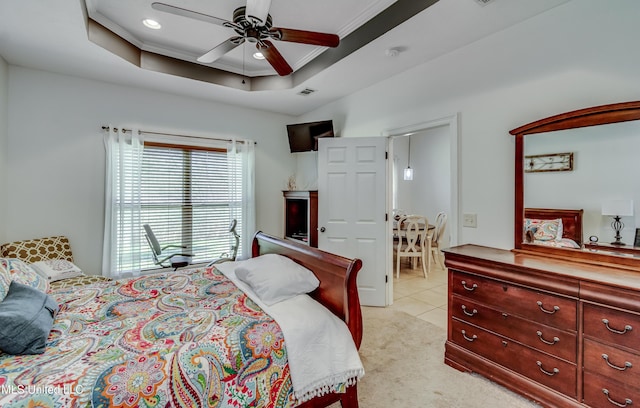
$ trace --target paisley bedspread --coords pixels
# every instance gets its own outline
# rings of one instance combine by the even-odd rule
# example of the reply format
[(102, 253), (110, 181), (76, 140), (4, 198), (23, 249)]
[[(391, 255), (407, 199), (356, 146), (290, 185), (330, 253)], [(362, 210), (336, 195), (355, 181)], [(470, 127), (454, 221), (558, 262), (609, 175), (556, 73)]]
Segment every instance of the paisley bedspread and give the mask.
[(289, 407), (295, 405), (283, 335), (279, 326), (237, 287), (216, 269), (199, 268), (145, 276), (113, 282), (103, 282), (86, 286), (61, 289), (50, 294), (61, 305), (43, 355), (13, 356), (0, 353), (0, 406), (5, 407), (163, 407), (167, 406), (192, 407)]

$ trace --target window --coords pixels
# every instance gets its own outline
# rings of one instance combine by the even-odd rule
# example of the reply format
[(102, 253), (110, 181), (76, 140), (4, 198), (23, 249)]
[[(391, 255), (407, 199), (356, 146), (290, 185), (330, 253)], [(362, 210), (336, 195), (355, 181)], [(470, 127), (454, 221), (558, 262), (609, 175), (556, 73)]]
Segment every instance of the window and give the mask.
[(154, 140), (143, 142), (137, 131), (111, 129), (112, 133), (105, 139), (107, 150), (107, 178), (105, 228), (105, 246), (103, 260), (103, 275), (117, 277), (130, 273), (136, 275), (141, 271), (159, 268), (154, 262), (151, 249), (146, 241), (142, 227), (145, 223), (150, 225), (161, 246), (171, 244), (187, 246), (194, 255), (192, 263), (205, 263), (229, 252), (235, 241), (228, 230), (231, 219), (237, 219), (237, 230), (241, 236), (238, 256), (242, 254), (254, 231), (253, 168), (253, 141), (236, 142), (226, 141), (208, 143), (207, 147), (170, 144)]
[[(228, 252), (232, 243), (231, 235), (227, 232), (230, 220), (235, 217), (238, 223), (238, 230), (242, 229), (242, 216), (233, 211), (241, 200), (241, 188), (242, 178), (239, 171), (229, 168), (237, 164), (227, 159), (227, 151), (220, 149), (203, 149), (146, 143), (143, 150), (141, 180), (141, 223), (150, 225), (161, 244), (179, 244), (188, 246), (194, 255), (193, 263), (205, 262), (218, 257), (224, 252)], [(141, 262), (141, 270), (157, 268), (149, 251), (143, 251)]]

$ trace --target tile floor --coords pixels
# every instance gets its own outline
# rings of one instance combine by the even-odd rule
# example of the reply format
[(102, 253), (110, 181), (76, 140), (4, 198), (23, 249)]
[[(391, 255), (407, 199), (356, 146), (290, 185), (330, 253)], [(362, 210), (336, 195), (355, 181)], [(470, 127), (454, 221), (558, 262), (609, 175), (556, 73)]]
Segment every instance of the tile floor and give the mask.
[(395, 278), (395, 268), (394, 270), (393, 289), (394, 295), (393, 304), (389, 307), (397, 309), (429, 322), (446, 330), (447, 326), (447, 271), (440, 266), (438, 262), (432, 259), (431, 270), (425, 280), (421, 267), (418, 263), (415, 269), (411, 269), (410, 260), (402, 259), (399, 279)]

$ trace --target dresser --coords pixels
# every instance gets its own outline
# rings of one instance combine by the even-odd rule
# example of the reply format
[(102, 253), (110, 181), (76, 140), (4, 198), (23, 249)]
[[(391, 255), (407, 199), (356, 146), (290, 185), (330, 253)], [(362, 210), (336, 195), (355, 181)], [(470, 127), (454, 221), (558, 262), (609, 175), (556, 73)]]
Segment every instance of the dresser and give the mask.
[(460, 370), (476, 372), (547, 407), (627, 407), (640, 405), (640, 272), (608, 266), (594, 265), (473, 245), (464, 245), (445, 250), (445, 263), (448, 269), (448, 332), (445, 350), (445, 363)]

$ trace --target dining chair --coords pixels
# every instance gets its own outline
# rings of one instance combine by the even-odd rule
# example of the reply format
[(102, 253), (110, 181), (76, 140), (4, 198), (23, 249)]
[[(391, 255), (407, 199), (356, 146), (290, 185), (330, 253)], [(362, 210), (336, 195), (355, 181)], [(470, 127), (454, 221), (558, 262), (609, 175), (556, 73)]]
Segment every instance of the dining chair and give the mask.
[(428, 239), (429, 239), (430, 243), (430, 252), (433, 257), (434, 261), (438, 263), (444, 270), (445, 268), (444, 261), (441, 255), (441, 241), (446, 227), (447, 219), (447, 214), (444, 212), (439, 212), (436, 217), (435, 226), (433, 232)]
[(396, 247), (396, 278), (399, 278), (401, 258), (409, 258), (412, 262), (413, 269), (415, 260), (420, 260), (425, 279), (430, 268), (429, 256), (430, 252), (430, 240), (427, 239), (428, 221), (425, 216), (417, 215), (407, 215), (400, 218), (397, 223), (398, 237), (398, 243)]

